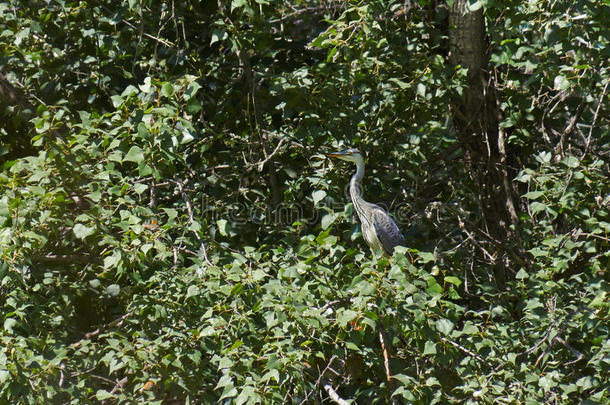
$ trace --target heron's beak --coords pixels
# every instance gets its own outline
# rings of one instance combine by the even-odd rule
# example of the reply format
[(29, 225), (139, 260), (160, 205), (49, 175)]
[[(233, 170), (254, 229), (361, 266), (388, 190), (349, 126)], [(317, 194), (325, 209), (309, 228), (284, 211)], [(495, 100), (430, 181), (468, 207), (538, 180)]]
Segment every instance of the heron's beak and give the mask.
[(339, 158), (343, 156), (346, 156), (348, 153), (344, 151), (340, 152), (331, 153), (326, 155), (328, 157), (335, 157)]

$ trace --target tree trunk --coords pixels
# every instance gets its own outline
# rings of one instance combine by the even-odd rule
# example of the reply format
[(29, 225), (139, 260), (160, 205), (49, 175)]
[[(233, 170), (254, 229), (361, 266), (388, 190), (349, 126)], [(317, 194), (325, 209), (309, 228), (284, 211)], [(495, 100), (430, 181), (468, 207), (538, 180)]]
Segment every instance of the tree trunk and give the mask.
[[(451, 105), (452, 120), (474, 183), (479, 192), (481, 216), (488, 235), (495, 239), (495, 247), (499, 241), (506, 246), (515, 236), (509, 225), (517, 223), (518, 218), (513, 202), (512, 176), (508, 172), (506, 162), (507, 156), (504, 133), (499, 126), (500, 114), (497, 104), (494, 83), (488, 71), (488, 57), (484, 15), (482, 7), (475, 11), (469, 11), (468, 0), (455, 0), (451, 8), (449, 18), (450, 58), (451, 63), (467, 69), (467, 86), (461, 96), (453, 99)], [(495, 250), (492, 254), (495, 260), (499, 285), (507, 278), (507, 261), (502, 252)]]

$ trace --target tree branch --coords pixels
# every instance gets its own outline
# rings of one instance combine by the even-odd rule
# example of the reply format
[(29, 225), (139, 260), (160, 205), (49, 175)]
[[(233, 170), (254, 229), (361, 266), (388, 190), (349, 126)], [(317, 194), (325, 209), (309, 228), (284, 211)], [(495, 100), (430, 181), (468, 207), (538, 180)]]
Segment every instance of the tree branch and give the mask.
[(48, 262), (61, 263), (84, 264), (102, 264), (102, 260), (100, 258), (88, 255), (68, 254), (48, 254), (46, 255), (35, 255), (31, 256), (32, 261), (37, 262)]
[(349, 403), (340, 397), (337, 393), (329, 383), (327, 383), (323, 386), (330, 398), (332, 400), (336, 403), (340, 405), (349, 405)]
[(591, 141), (592, 134), (598, 115), (603, 100), (605, 96), (608, 85), (610, 82), (606, 82), (596, 108), (591, 126), (586, 140), (585, 149), (583, 153), (583, 157), (587, 152)]
[[(188, 195), (184, 189), (184, 184), (179, 178), (174, 180), (178, 187), (184, 202), (186, 206), (189, 219), (188, 224), (192, 224), (194, 221), (194, 216), (192, 206), (190, 199)], [(205, 243), (196, 231), (192, 230), (193, 233), (197, 239), (200, 243), (200, 247), (202, 252), (203, 259), (210, 265), (212, 265), (208, 258), (207, 253), (207, 248)], [(174, 251), (175, 256), (174, 260), (177, 261), (176, 252)]]

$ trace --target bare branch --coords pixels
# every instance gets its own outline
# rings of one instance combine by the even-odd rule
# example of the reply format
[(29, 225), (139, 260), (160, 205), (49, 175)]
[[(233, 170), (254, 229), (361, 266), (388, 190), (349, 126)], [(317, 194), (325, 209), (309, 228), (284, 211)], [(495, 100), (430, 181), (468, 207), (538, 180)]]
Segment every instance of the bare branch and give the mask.
[(381, 346), (384, 359), (384, 367), (386, 374), (386, 376), (388, 383), (392, 383), (392, 375), (390, 367), (390, 356), (387, 343), (387, 337), (384, 328), (379, 324), (378, 331), (379, 339)]
[(101, 264), (102, 262), (100, 258), (88, 255), (70, 254), (48, 254), (43, 256), (41, 255), (34, 255), (31, 257), (33, 262), (48, 262), (61, 263), (84, 264)]
[(301, 9), (296, 10), (283, 16), (279, 18), (267, 21), (270, 23), (275, 23), (283, 21), (287, 19), (301, 15), (306, 13), (317, 14), (327, 11), (330, 8), (325, 5), (321, 6), (313, 7), (308, 7)]
[(320, 308), (320, 310), (322, 313), (326, 311), (329, 307), (339, 304), (346, 303), (351, 301), (351, 298), (347, 297), (345, 298), (343, 298), (327, 302), (327, 303)]
[(91, 377), (94, 378), (104, 381), (110, 384), (115, 384), (115, 381), (112, 380), (108, 378), (101, 376), (93, 374), (91, 374)]
[[(143, 36), (147, 37), (156, 41), (166, 46), (170, 47), (174, 47), (177, 46), (168, 41), (161, 38), (159, 38), (147, 33), (142, 33)], [(138, 29), (134, 25), (125, 19), (122, 19), (122, 23), (123, 22), (129, 26), (134, 29)]]
[[(184, 183), (179, 179), (175, 179), (174, 181), (177, 185), (184, 201), (186, 206), (189, 219), (188, 223), (191, 224), (194, 222), (194, 216), (192, 206), (190, 199), (188, 195), (184, 189)], [(212, 265), (208, 258), (206, 244), (194, 229), (192, 231), (195, 236), (200, 243), (200, 247), (202, 252), (203, 259), (205, 260), (207, 264)], [(174, 251), (174, 261), (177, 262), (177, 258), (176, 251)]]
[[(312, 390), (306, 393), (305, 397), (301, 403), (299, 404), (301, 405), (306, 404), (310, 396), (316, 389), (318, 387), (327, 371), (332, 370), (334, 373), (334, 371), (331, 367), (331, 366), (335, 360), (338, 360), (338, 357), (334, 354), (329, 360), (328, 364), (326, 366), (319, 375), (319, 376), (314, 385)], [(335, 374), (339, 374), (337, 373), (335, 372)]]
[(442, 337), (441, 339), (442, 341), (451, 345), (457, 348), (469, 356), (474, 358), (482, 362), (485, 360), (479, 355), (462, 346), (457, 343), (450, 340), (446, 338)]
[(254, 163), (247, 163), (248, 168), (251, 167), (256, 166), (258, 171), (261, 172), (264, 168), (265, 164), (267, 164), (279, 151), (284, 142), (290, 139), (287, 137), (283, 137), (278, 144), (271, 154), (267, 155), (264, 160)]
[(392, 399), (391, 400), (392, 405), (393, 405), (398, 403), (398, 399), (392, 395), (396, 388), (396, 381), (392, 377), (392, 372), (390, 364), (391, 352), (391, 342), (387, 339), (387, 335), (383, 327), (380, 323), (378, 326), (378, 331), (379, 339), (384, 359), (384, 367), (388, 384), (389, 395)]
[(564, 339), (559, 336), (555, 336), (554, 341), (556, 341), (562, 344), (570, 350), (577, 358), (574, 360), (564, 363), (564, 366), (573, 364), (579, 361), (584, 357), (582, 353), (567, 343)]
[(126, 385), (128, 381), (128, 377), (124, 377), (121, 379), (116, 381), (116, 383), (112, 390), (111, 389), (110, 394), (114, 394), (118, 389), (122, 388)]
[(189, 224), (190, 224), (194, 222), (194, 217), (193, 212), (192, 205), (189, 198), (184, 189), (184, 185), (182, 181), (179, 179), (175, 179), (174, 181), (178, 187), (182, 197), (186, 205), (187, 211), (189, 218)]
[(78, 349), (81, 345), (83, 340), (87, 339), (91, 339), (96, 337), (104, 330), (116, 327), (121, 325), (131, 314), (131, 312), (128, 312), (122, 316), (99, 328), (91, 332), (86, 333), (84, 338), (70, 345), (70, 347), (74, 349)]
[(330, 384), (326, 383), (325, 385), (324, 383), (324, 388), (327, 392), (331, 400), (340, 405), (349, 405), (349, 403), (340, 397)]
[(606, 82), (596, 108), (591, 126), (587, 138), (583, 155), (584, 156), (588, 150), (590, 143), (594, 127), (597, 120), (598, 114), (603, 100), (605, 96), (608, 85), (610, 82)]

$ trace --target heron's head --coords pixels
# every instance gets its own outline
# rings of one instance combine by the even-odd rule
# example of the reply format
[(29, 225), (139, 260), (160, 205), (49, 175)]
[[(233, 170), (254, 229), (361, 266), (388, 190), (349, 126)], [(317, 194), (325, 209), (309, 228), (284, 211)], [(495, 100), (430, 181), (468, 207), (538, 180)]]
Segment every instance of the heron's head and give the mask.
[(326, 156), (330, 157), (339, 158), (339, 159), (356, 163), (363, 161), (363, 157), (359, 150), (355, 148), (351, 148), (340, 152), (331, 153)]

